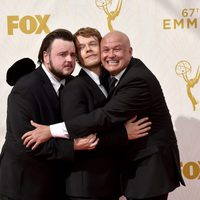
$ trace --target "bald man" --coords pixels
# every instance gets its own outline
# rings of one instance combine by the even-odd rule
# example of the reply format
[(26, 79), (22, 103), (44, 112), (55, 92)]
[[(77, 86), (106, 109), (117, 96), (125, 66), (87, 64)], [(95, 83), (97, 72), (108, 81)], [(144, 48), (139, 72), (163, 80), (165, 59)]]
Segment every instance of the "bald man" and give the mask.
[[(181, 174), (180, 167), (179, 152), (177, 142), (170, 115), (161, 87), (157, 79), (141, 60), (132, 57), (132, 49), (128, 35), (118, 31), (114, 31), (105, 35), (101, 42), (101, 61), (105, 69), (109, 72), (111, 76), (116, 78), (115, 89), (110, 92), (108, 96), (108, 102), (104, 107), (97, 109), (89, 114), (80, 116), (75, 119), (66, 122), (68, 132), (75, 137), (84, 135), (96, 130), (106, 125), (122, 122), (130, 118), (134, 113), (140, 118), (147, 115), (152, 123), (152, 127), (148, 136), (137, 140), (130, 141), (124, 156), (122, 175), (122, 188), (127, 199), (132, 200), (140, 199), (157, 200), (167, 200), (168, 194), (181, 184), (185, 185)], [(62, 112), (65, 113), (64, 109)]]

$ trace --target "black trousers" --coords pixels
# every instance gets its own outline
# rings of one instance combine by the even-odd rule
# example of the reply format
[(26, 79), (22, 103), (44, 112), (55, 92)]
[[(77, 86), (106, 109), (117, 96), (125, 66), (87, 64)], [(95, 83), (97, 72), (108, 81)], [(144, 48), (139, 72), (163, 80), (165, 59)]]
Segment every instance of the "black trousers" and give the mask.
[(15, 200), (8, 197), (4, 196), (0, 194), (0, 200)]
[(168, 194), (164, 194), (164, 195), (154, 197), (142, 199), (128, 198), (126, 199), (129, 200), (167, 200), (168, 196)]
[(78, 198), (74, 197), (67, 197), (67, 200), (119, 200), (119, 198), (90, 198), (76, 197)]

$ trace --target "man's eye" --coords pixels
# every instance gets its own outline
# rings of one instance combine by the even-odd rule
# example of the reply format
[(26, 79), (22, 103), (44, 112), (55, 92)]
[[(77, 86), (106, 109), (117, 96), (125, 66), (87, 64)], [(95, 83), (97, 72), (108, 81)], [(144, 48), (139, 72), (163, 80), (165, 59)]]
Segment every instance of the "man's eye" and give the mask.
[(103, 49), (102, 52), (104, 53), (108, 52), (108, 49)]
[(84, 46), (79, 46), (78, 48), (79, 50), (83, 50), (84, 48)]
[(91, 43), (90, 46), (97, 46), (99, 44), (95, 43)]
[(71, 57), (76, 58), (76, 54), (74, 52), (73, 54), (72, 52)]
[(115, 52), (118, 52), (122, 49), (114, 49)]

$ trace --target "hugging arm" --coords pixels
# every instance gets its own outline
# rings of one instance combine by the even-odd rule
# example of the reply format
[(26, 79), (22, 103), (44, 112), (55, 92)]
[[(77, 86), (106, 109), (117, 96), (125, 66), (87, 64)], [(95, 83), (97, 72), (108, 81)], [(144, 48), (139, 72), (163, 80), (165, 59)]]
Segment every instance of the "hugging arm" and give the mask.
[[(85, 91), (86, 86), (82, 85), (76, 88), (74, 87), (70, 88), (71, 85), (67, 85), (63, 94), (62, 99), (62, 116), (65, 121), (72, 121), (76, 127), (75, 129), (79, 129), (82, 130), (82, 124), (86, 129), (86, 136), (88, 133), (98, 132), (100, 136), (102, 132), (104, 137), (102, 137), (109, 146), (123, 144), (127, 143), (128, 139), (131, 140), (139, 138), (147, 135), (150, 128), (150, 121), (147, 122), (147, 118), (144, 118), (134, 123), (130, 123), (136, 120), (134, 119), (125, 123), (125, 122), (133, 116), (133, 112), (129, 110), (129, 116), (124, 120), (120, 119), (109, 123), (101, 123), (95, 115), (99, 113), (99, 110), (103, 110), (105, 108), (110, 107), (109, 102), (103, 107), (93, 110), (96, 108), (91, 106), (88, 99), (95, 98), (89, 93), (87, 97), (87, 91)], [(111, 112), (113, 113), (113, 117), (117, 118), (118, 113)], [(69, 132), (73, 134), (70, 130), (67, 122), (67, 128)], [(122, 109), (121, 110), (119, 106), (120, 112), (127, 112)], [(96, 122), (97, 126), (94, 126), (93, 122)], [(94, 102), (98, 105), (98, 100)], [(122, 102), (123, 105), (127, 102)], [(92, 128), (90, 129), (91, 124)], [(101, 106), (103, 105), (101, 102)], [(72, 92), (69, 91), (74, 91)]]
[[(86, 133), (92, 133), (102, 130), (102, 127), (106, 128), (106, 124), (102, 124), (105, 126), (100, 126), (98, 119), (92, 118), (97, 114), (101, 119), (101, 115), (98, 115), (100, 113), (108, 108), (108, 112), (112, 112), (112, 108), (115, 109), (115, 106), (112, 106), (112, 102), (116, 102), (119, 101), (119, 105), (126, 105), (126, 102), (127, 101), (120, 101), (121, 92), (117, 97), (113, 98), (107, 105), (101, 108), (95, 110), (88, 114), (87, 98), (83, 98), (84, 94), (83, 94), (75, 89), (73, 93), (67, 92), (68, 90), (64, 92), (65, 96), (62, 99), (64, 105), (62, 108), (63, 113), (63, 117), (67, 120), (71, 119), (69, 115), (75, 118), (75, 122), (73, 119), (71, 125), (75, 124), (75, 128), (79, 129), (81, 127), (85, 128), (85, 132), (80, 137), (88, 134)], [(113, 146), (126, 144), (128, 140), (138, 139), (147, 135), (151, 124), (146, 117), (135, 121), (135, 119), (129, 121), (124, 123), (124, 119), (128, 119), (133, 115), (134, 109), (133, 111), (131, 107), (131, 111), (128, 110), (130, 106), (128, 103), (129, 107), (125, 106), (128, 111), (129, 112), (124, 113), (125, 115), (123, 119), (119, 118), (115, 118), (113, 113), (114, 121), (119, 123), (112, 124), (112, 118), (110, 124), (110, 130), (102, 131), (106, 137), (104, 137), (104, 145), (109, 146), (113, 144)], [(26, 137), (23, 138), (26, 144), (32, 140), (36, 146), (46, 141), (52, 137), (48, 126), (39, 125), (36, 129), (25, 134), (25, 136), (31, 136), (30, 138)], [(77, 120), (77, 116), (80, 116), (80, 119), (86, 119), (86, 121)], [(105, 113), (104, 113), (103, 117), (111, 117)], [(122, 93), (122, 96), (127, 96), (127, 94)], [(92, 132), (90, 128), (91, 124), (93, 127)], [(116, 110), (116, 114), (121, 112)], [(147, 93), (146, 97), (148, 100), (148, 92)], [(42, 131), (45, 127), (46, 131)], [(102, 139), (99, 143), (102, 144)], [(71, 99), (69, 102), (69, 95)], [(109, 104), (111, 104), (111, 108), (110, 109)], [(71, 109), (75, 107), (77, 109)], [(144, 88), (146, 86), (144, 83)], [(84, 88), (82, 91), (84, 93)], [(125, 124), (125, 127), (122, 125)], [(132, 98), (132, 96), (129, 97)], [(47, 134), (47, 136), (44, 135)]]
[(69, 140), (59, 139), (52, 139), (38, 147), (37, 151), (33, 151), (29, 148), (27, 148), (23, 145), (23, 141), (21, 138), (24, 133), (33, 130), (33, 128), (30, 123), (31, 118), (36, 121), (40, 121), (41, 119), (36, 101), (33, 93), (27, 88), (17, 86), (12, 91), (8, 98), (7, 133), (6, 140), (8, 144), (11, 151), (15, 151), (14, 153), (18, 154), (22, 154), (25, 156), (31, 156), (38, 157), (49, 160), (50, 159), (58, 159), (73, 160), (73, 142)]
[[(150, 101), (151, 97), (147, 83), (141, 79), (136, 79), (129, 82), (120, 87), (114, 96), (107, 102), (105, 106), (97, 109), (87, 114), (79, 116), (72, 120), (67, 120), (65, 121), (68, 132), (70, 133), (71, 137), (77, 137), (89, 134), (89, 133), (97, 131), (102, 127), (107, 126), (107, 127), (112, 126), (113, 123), (123, 123), (131, 118), (135, 114), (141, 116), (143, 116), (147, 109)], [(63, 115), (65, 115), (66, 110), (62, 110)]]

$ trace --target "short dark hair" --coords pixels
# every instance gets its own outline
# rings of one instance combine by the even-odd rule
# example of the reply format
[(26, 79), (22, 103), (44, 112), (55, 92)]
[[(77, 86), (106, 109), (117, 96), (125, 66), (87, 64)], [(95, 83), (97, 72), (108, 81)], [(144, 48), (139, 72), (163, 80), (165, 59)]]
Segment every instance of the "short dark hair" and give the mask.
[(38, 58), (38, 63), (40, 63), (40, 64), (44, 62), (43, 57), (43, 53), (44, 51), (48, 51), (51, 47), (51, 45), (55, 39), (62, 39), (66, 41), (70, 41), (74, 42), (74, 38), (73, 34), (69, 31), (65, 29), (57, 29), (53, 31), (46, 35), (46, 36), (43, 40), (39, 51)]

